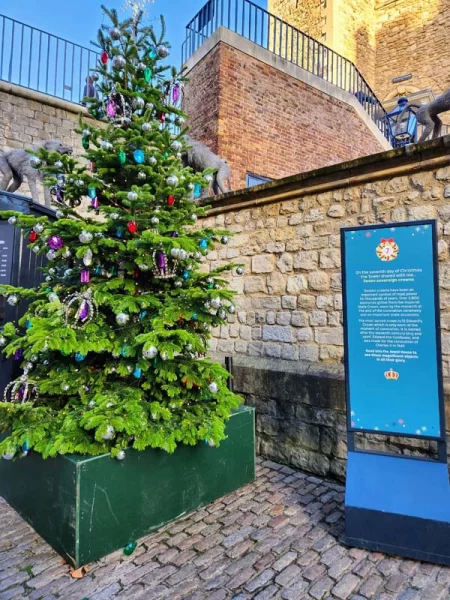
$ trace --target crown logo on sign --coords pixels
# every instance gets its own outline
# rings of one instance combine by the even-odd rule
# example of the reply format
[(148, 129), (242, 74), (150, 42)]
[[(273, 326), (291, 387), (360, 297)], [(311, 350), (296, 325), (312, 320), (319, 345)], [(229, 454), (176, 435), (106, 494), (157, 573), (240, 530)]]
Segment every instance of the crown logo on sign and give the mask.
[(395, 371), (391, 368), (390, 370), (384, 373), (385, 378), (388, 380), (394, 380), (392, 381), (398, 380), (400, 376), (398, 372)]

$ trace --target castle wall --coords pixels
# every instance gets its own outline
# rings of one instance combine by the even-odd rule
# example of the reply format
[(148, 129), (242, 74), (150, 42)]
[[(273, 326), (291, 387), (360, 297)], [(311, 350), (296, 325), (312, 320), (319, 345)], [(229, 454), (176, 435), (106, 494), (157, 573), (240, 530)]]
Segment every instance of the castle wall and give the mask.
[[(203, 224), (227, 228), (234, 233), (228, 244), (209, 254), (211, 268), (231, 262), (245, 265), (243, 277), (234, 272), (229, 278), (237, 294), (235, 298), (236, 313), (229, 316), (228, 324), (214, 329), (211, 350), (224, 355), (234, 355), (236, 364), (235, 389), (246, 396), (248, 402), (257, 407), (259, 451), (265, 456), (321, 474), (343, 476), (345, 464), (345, 412), (343, 378), (343, 345), (340, 236), (340, 227), (411, 220), (437, 219), (438, 225), (442, 343), (448, 427), (450, 414), (450, 154), (450, 135), (432, 142), (371, 156), (302, 174), (252, 190), (237, 192), (217, 200)], [(418, 454), (428, 450), (428, 443), (384, 439), (375, 446), (382, 450)], [(368, 447), (376, 442), (366, 437), (363, 442)]]

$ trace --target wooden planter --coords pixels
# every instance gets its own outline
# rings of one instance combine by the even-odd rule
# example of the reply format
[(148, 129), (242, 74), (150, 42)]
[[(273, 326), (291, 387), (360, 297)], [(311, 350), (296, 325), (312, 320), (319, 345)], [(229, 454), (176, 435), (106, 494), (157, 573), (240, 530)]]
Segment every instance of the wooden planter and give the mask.
[(72, 565), (77, 568), (116, 550), (187, 513), (191, 512), (254, 480), (255, 475), (254, 432), (254, 409), (244, 406), (232, 415), (227, 425), (227, 439), (217, 448), (202, 443), (194, 447), (180, 446), (171, 456), (163, 451), (149, 449), (142, 452), (129, 449), (123, 461), (112, 460), (108, 454), (96, 457), (64, 456), (46, 460), (31, 452), (27, 458), (14, 461), (0, 460), (0, 495), (60, 554)]

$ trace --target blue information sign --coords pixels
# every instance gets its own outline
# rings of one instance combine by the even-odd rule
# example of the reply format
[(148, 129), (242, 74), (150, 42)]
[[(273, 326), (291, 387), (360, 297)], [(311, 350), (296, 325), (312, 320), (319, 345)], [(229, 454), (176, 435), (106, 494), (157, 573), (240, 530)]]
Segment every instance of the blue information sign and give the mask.
[(342, 230), (342, 240), (346, 350), (346, 362), (348, 417), (348, 431), (361, 431), (442, 439), (445, 433), (443, 425), (438, 300), (435, 221), (424, 221), (393, 225), (385, 225)]

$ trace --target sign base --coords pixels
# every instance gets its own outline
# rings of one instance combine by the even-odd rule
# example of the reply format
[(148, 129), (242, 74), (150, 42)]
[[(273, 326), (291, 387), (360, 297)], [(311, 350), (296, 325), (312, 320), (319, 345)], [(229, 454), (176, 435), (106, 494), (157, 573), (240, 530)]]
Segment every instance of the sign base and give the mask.
[(346, 525), (342, 541), (348, 545), (450, 566), (450, 489), (447, 464), (407, 457), (389, 456), (360, 452), (348, 452), (348, 458), (345, 509)]

